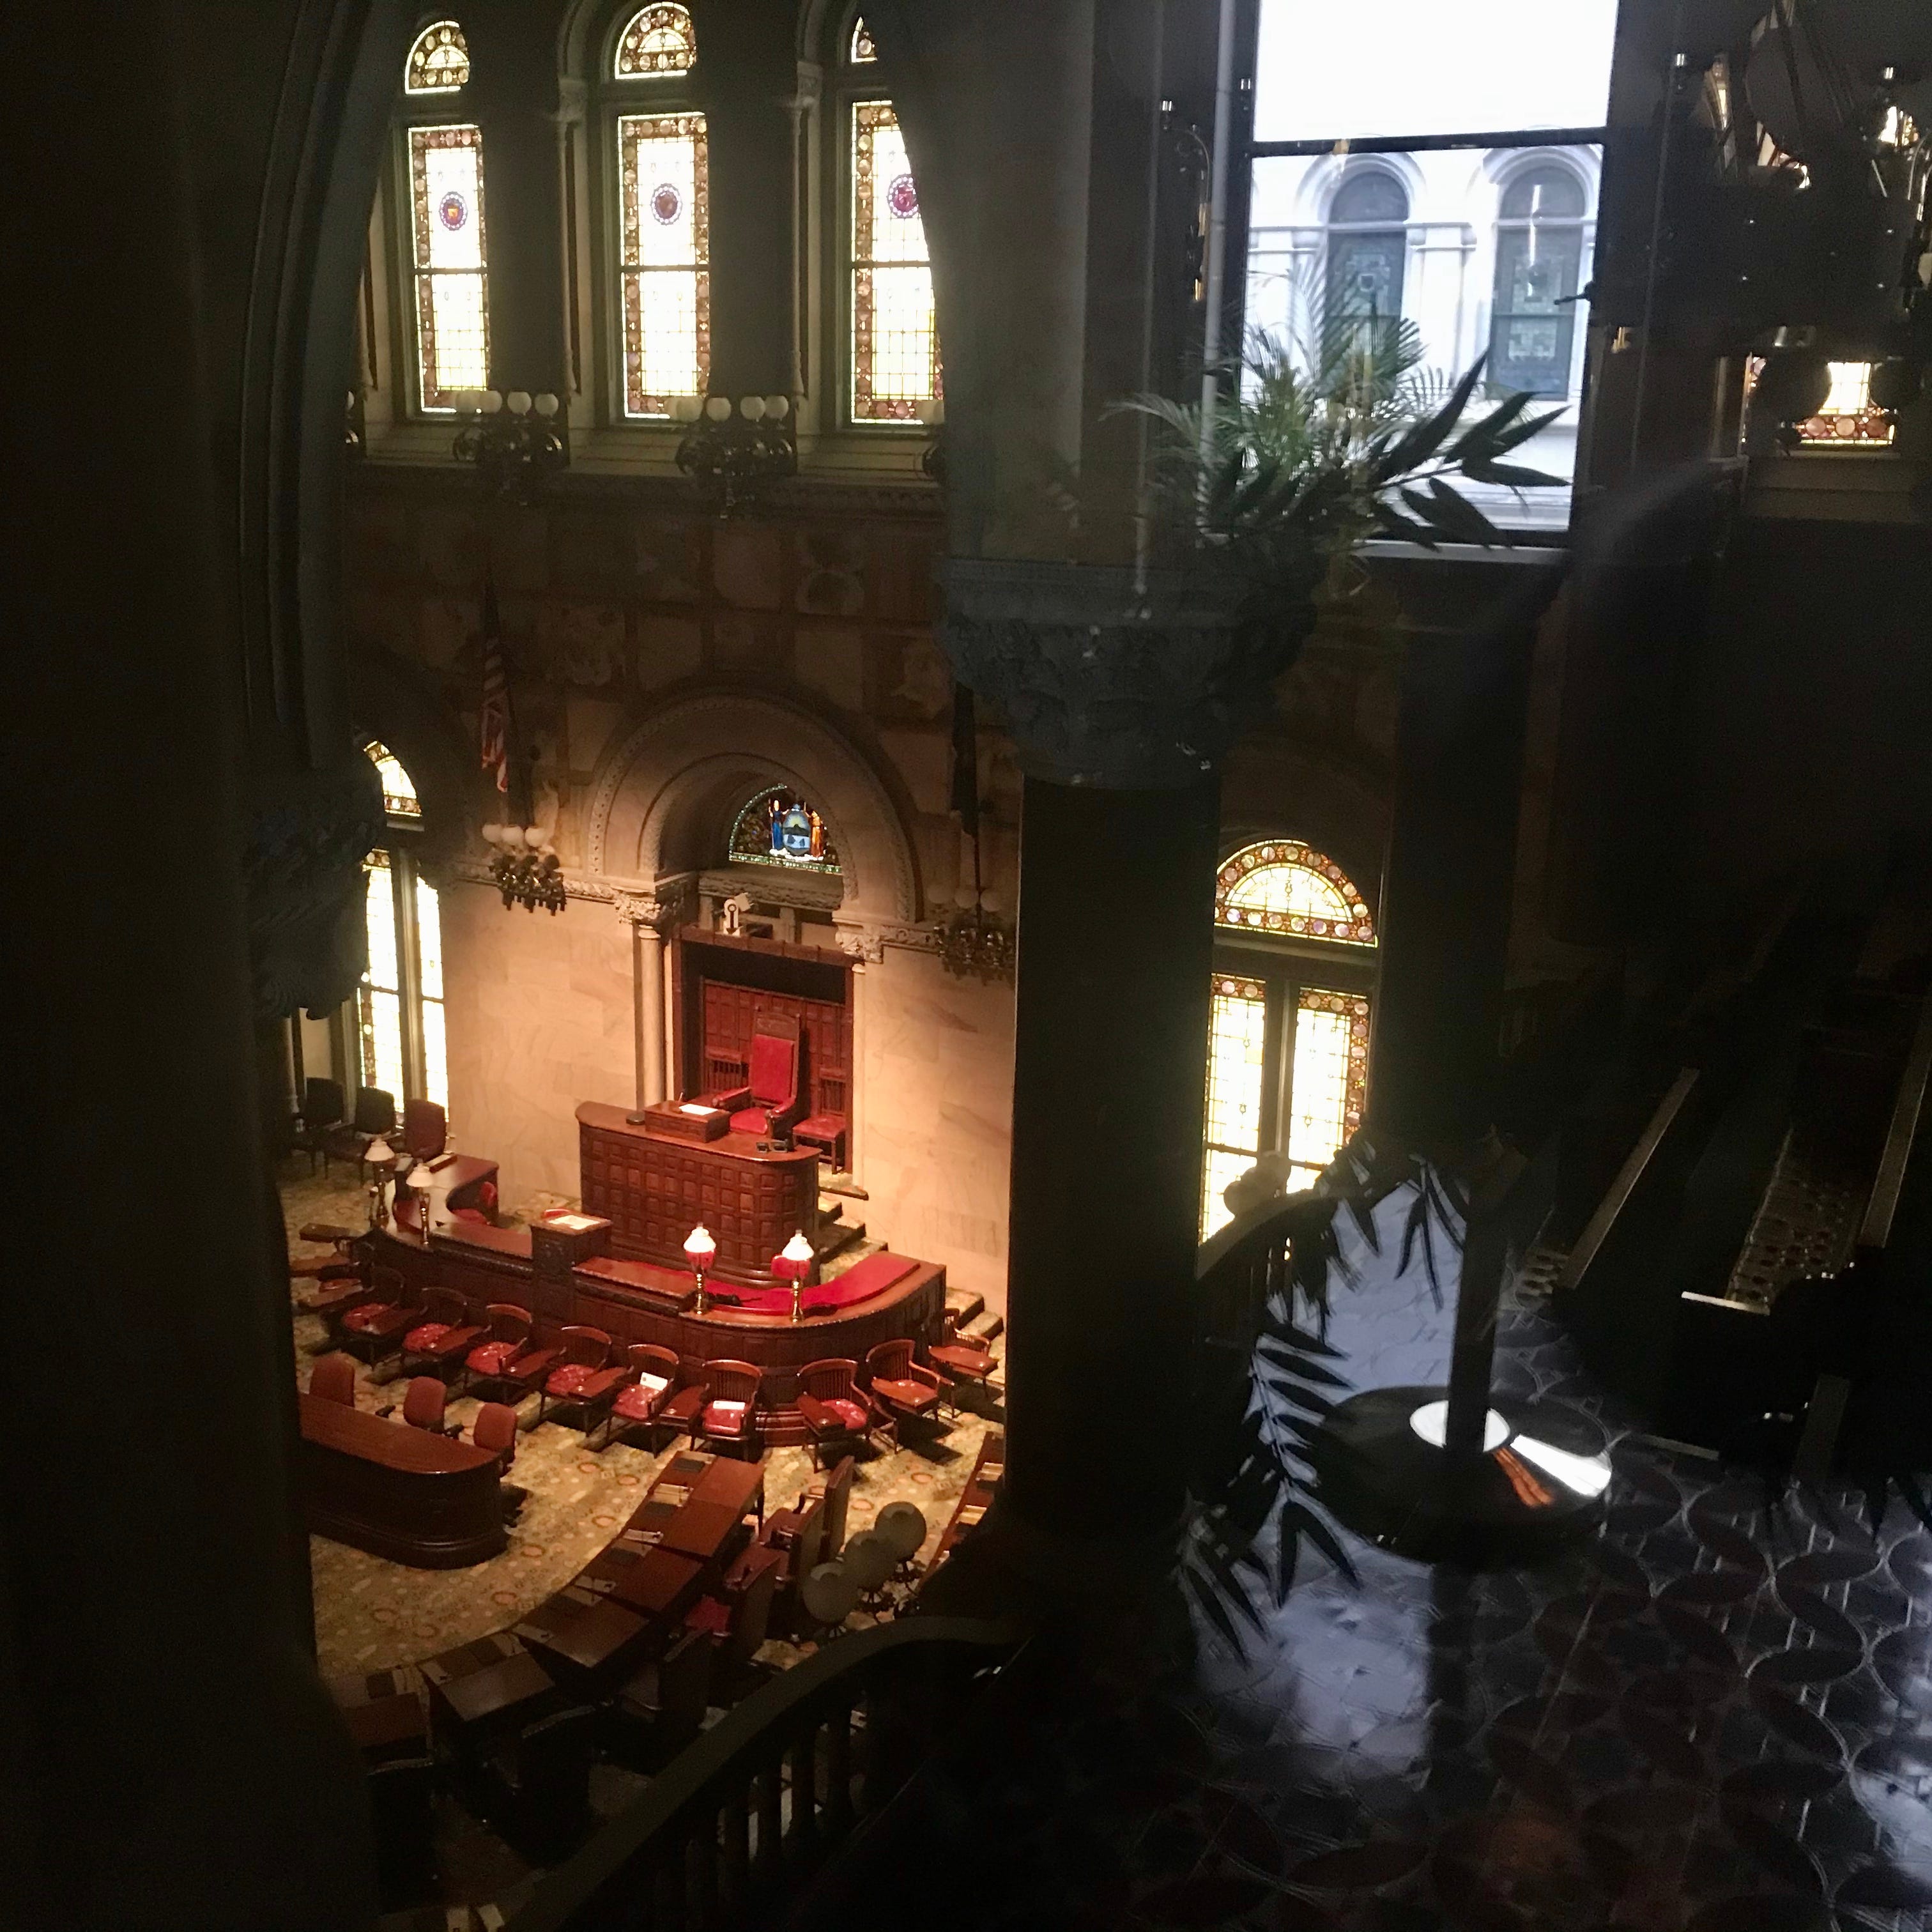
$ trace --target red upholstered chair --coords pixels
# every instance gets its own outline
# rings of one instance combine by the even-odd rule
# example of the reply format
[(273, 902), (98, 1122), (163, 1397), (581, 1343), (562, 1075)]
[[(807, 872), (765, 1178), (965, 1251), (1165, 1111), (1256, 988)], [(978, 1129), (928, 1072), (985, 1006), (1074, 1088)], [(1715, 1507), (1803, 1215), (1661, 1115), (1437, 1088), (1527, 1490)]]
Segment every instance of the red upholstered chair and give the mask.
[(341, 1353), (333, 1353), (319, 1358), (314, 1365), (308, 1391), (311, 1395), (352, 1407), (355, 1404), (356, 1364), (351, 1358)]
[(485, 1179), (477, 1184), (475, 1191), (476, 1205), (454, 1206), (449, 1210), (452, 1219), (478, 1225), (494, 1225), (500, 1193), (495, 1182)]
[(628, 1367), (608, 1366), (614, 1340), (605, 1330), (585, 1325), (571, 1325), (562, 1329), (563, 1360), (546, 1376), (542, 1384), (537, 1422), (541, 1424), (552, 1401), (577, 1407), (585, 1421), (611, 1400), (628, 1375)]
[(830, 1168), (836, 1172), (846, 1168), (846, 1144), (848, 1124), (845, 1115), (836, 1112), (820, 1112), (801, 1119), (793, 1130), (795, 1140), (801, 1145), (818, 1147), (824, 1154)]
[(446, 1424), (445, 1410), (447, 1392), (444, 1384), (434, 1376), (413, 1377), (407, 1384), (402, 1408), (402, 1419), (408, 1426), (440, 1435), (455, 1436), (460, 1432), (454, 1426)]
[(722, 1597), (701, 1597), (686, 1616), (686, 1629), (705, 1632), (715, 1640), (711, 1678), (715, 1691), (728, 1695), (765, 1640), (770, 1625), (773, 1600), (783, 1564), (780, 1552), (759, 1548), (734, 1568), (740, 1586)]
[(372, 1269), (371, 1298), (347, 1310), (340, 1318), (341, 1345), (372, 1365), (400, 1351), (404, 1336), (427, 1316), (426, 1308), (409, 1301), (406, 1280), (398, 1270), (379, 1267)]
[(463, 1363), (469, 1351), (485, 1335), (484, 1326), (469, 1320), (467, 1300), (458, 1290), (435, 1286), (424, 1294), (429, 1318), (406, 1332), (401, 1348), (404, 1372), (426, 1371), (446, 1378), (451, 1368)]
[(914, 1360), (914, 1345), (910, 1340), (898, 1339), (878, 1345), (867, 1353), (866, 1369), (867, 1384), (874, 1399), (898, 1420), (928, 1418), (938, 1407), (943, 1385), (938, 1373)]
[(736, 1360), (718, 1358), (703, 1364), (704, 1400), (693, 1433), (706, 1447), (722, 1453), (728, 1449), (751, 1456), (757, 1454), (758, 1399), (762, 1372), (754, 1364)]
[(424, 1162), (436, 1159), (444, 1152), (447, 1139), (446, 1114), (442, 1106), (424, 1098), (410, 1098), (404, 1102), (402, 1120), (402, 1144), (404, 1151), (416, 1161)]
[(472, 1445), (497, 1458), (500, 1476), (507, 1474), (514, 1462), (517, 1448), (518, 1424), (515, 1412), (506, 1405), (488, 1402), (480, 1406), (470, 1426)]
[(618, 1390), (612, 1401), (606, 1430), (602, 1441), (594, 1445), (598, 1453), (638, 1427), (659, 1425), (662, 1411), (676, 1390), (680, 1372), (680, 1360), (674, 1350), (649, 1344), (635, 1344), (628, 1348), (628, 1379)]
[(533, 1319), (528, 1310), (513, 1304), (488, 1304), (484, 1311), (490, 1339), (471, 1348), (464, 1358), (464, 1388), (478, 1383), (485, 1387), (513, 1388), (518, 1400), (537, 1386), (562, 1353), (560, 1346), (537, 1346), (532, 1342)]
[(748, 1082), (743, 1086), (704, 1096), (707, 1104), (731, 1111), (730, 1125), (733, 1131), (764, 1135), (769, 1118), (774, 1130), (789, 1134), (806, 1112), (800, 1067), (801, 1045), (796, 1021), (784, 1015), (767, 1015), (756, 1020), (748, 1052)]
[(856, 1443), (874, 1441), (876, 1432), (884, 1431), (889, 1444), (892, 1420), (857, 1382), (857, 1364), (848, 1359), (826, 1358), (805, 1365), (798, 1372), (800, 1409), (809, 1432), (813, 1468), (821, 1467), (821, 1454), (829, 1448), (839, 1453)]

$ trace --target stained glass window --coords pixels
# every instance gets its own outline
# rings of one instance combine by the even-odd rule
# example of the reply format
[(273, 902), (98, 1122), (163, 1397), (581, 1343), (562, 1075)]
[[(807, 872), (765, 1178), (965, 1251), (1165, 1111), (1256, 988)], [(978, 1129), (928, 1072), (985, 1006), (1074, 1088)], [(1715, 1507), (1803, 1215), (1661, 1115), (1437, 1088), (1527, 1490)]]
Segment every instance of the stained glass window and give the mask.
[(761, 790), (742, 808), (734, 821), (728, 842), (729, 862), (773, 865), (792, 868), (837, 873), (840, 861), (826, 822), (814, 806), (796, 793), (782, 787)]
[(1376, 942), (1372, 920), (1360, 895), (1339, 866), (1299, 842), (1273, 839), (1250, 845), (1229, 858), (1220, 868), (1216, 888), (1216, 923), (1222, 926), (1277, 935), (1372, 946)]
[(1580, 181), (1566, 169), (1538, 166), (1516, 177), (1500, 202), (1488, 382), (1494, 396), (1523, 391), (1540, 398), (1563, 398), (1570, 394), (1577, 296), (1582, 274), (1586, 196)]
[(383, 791), (385, 812), (390, 818), (420, 818), (421, 805), (413, 781), (399, 760), (381, 742), (372, 740), (364, 747), (364, 752), (376, 768)]
[(426, 411), (453, 411), (460, 392), (488, 387), (489, 352), (483, 176), (480, 130), (472, 124), (411, 128), (408, 134), (421, 406)]
[(1299, 988), (1294, 1022), (1285, 1146), (1292, 1169), (1289, 1191), (1311, 1185), (1361, 1123), (1366, 1089), (1370, 1003), (1366, 996), (1311, 987)]
[(890, 102), (855, 103), (851, 110), (851, 410), (857, 422), (914, 419), (942, 393), (932, 284), (917, 192), (896, 112)]
[(1226, 1187), (1252, 1166), (1261, 1150), (1266, 1060), (1267, 1018), (1266, 988), (1259, 980), (1219, 974), (1214, 979), (1206, 1100), (1205, 1148), (1201, 1237), (1204, 1240), (1232, 1218), (1222, 1198)]
[(365, 859), (365, 914), (369, 961), (358, 991), (363, 1082), (399, 1097), (405, 1093), (402, 1017), (402, 965), (394, 884), (388, 854), (378, 850)]
[(625, 414), (632, 417), (668, 417), (673, 398), (704, 394), (710, 377), (708, 176), (706, 125), (702, 113), (622, 116), (618, 123), (622, 256), (622, 285)]
[(1808, 446), (1884, 446), (1892, 443), (1896, 430), (1891, 416), (1873, 405), (1870, 396), (1872, 364), (1868, 362), (1833, 362), (1828, 364), (1832, 384), (1822, 410), (1798, 426), (1799, 441)]
[(848, 56), (850, 62), (855, 64), (875, 62), (878, 58), (875, 46), (866, 24), (862, 17), (854, 20)]
[(629, 22), (618, 39), (614, 73), (618, 79), (646, 78), (684, 74), (691, 69), (695, 58), (695, 35), (690, 15), (683, 5), (657, 3), (644, 7)]
[(424, 1096), (448, 1109), (447, 1055), (439, 893), (419, 873), (415, 878), (414, 905)]
[(466, 86), (471, 75), (467, 46), (460, 26), (454, 20), (444, 20), (425, 28), (412, 45), (406, 63), (404, 92), (410, 95), (452, 92)]

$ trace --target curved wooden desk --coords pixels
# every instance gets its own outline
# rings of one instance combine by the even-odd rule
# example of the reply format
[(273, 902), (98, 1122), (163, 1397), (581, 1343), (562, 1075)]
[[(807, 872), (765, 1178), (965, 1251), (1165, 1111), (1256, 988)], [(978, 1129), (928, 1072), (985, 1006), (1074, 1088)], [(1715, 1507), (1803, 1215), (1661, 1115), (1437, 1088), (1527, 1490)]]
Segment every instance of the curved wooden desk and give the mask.
[(496, 1460), (472, 1446), (302, 1392), (299, 1397), (302, 1438), (302, 1488), (310, 1529), (392, 1561), (424, 1569), (458, 1568), (485, 1561), (506, 1547)]

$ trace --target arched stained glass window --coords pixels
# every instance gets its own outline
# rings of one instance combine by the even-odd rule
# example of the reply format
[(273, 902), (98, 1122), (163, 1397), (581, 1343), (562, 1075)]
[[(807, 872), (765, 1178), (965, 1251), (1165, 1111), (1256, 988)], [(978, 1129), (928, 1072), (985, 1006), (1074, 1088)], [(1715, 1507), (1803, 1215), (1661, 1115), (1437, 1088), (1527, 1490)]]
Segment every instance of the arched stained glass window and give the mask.
[(481, 131), (474, 124), (411, 126), (406, 135), (420, 406), (426, 412), (453, 411), (460, 392), (488, 387), (489, 348), (484, 182)]
[(1219, 926), (1297, 938), (1309, 938), (1366, 946), (1376, 943), (1372, 917), (1360, 895), (1339, 866), (1298, 841), (1272, 840), (1249, 845), (1224, 862), (1216, 879), (1216, 919)]
[(400, 761), (380, 741), (371, 740), (363, 748), (377, 770), (382, 788), (386, 814), (393, 818), (419, 819), (422, 808), (415, 784)]
[(620, 79), (648, 78), (688, 73), (695, 58), (695, 34), (690, 14), (683, 6), (674, 4), (654, 4), (644, 7), (629, 21), (618, 39), (614, 65), (615, 76)]
[(1364, 898), (1340, 866), (1298, 841), (1274, 838), (1246, 846), (1223, 863), (1216, 880), (1216, 923), (1221, 933), (1211, 992), (1200, 1235), (1204, 1240), (1231, 1220), (1225, 1191), (1266, 1156), (1289, 1192), (1310, 1187), (1362, 1123), (1366, 1094), (1375, 928)]
[(848, 51), (848, 61), (854, 64), (874, 62), (877, 59), (876, 47), (862, 16), (854, 20)]
[(1328, 213), (1324, 352), (1330, 356), (1358, 344), (1365, 332), (1395, 323), (1402, 317), (1408, 242), (1408, 195), (1399, 179), (1381, 168), (1355, 172), (1344, 180), (1334, 196)]
[(434, 22), (422, 32), (411, 46), (406, 62), (404, 89), (406, 94), (418, 95), (455, 92), (465, 86), (470, 78), (470, 63), (466, 44), (460, 25), (452, 19)]
[(763, 790), (746, 804), (734, 822), (728, 843), (728, 862), (777, 866), (790, 869), (837, 873), (840, 868), (839, 857), (825, 819), (812, 804), (794, 791), (780, 787)]
[(1570, 393), (1578, 293), (1582, 272), (1586, 194), (1581, 182), (1570, 170), (1545, 164), (1516, 175), (1504, 189), (1499, 209), (1488, 382), (1492, 394), (1501, 396), (1520, 391), (1541, 398), (1563, 398)]
[(623, 412), (630, 417), (668, 417), (673, 398), (704, 394), (710, 379), (708, 136), (704, 114), (621, 116), (617, 123), (620, 197), (622, 327), (624, 353)]
[(850, 248), (851, 415), (856, 422), (915, 420), (941, 395), (940, 370), (933, 287), (917, 190), (896, 111), (890, 102), (867, 100), (851, 105), (849, 159), (852, 214)]

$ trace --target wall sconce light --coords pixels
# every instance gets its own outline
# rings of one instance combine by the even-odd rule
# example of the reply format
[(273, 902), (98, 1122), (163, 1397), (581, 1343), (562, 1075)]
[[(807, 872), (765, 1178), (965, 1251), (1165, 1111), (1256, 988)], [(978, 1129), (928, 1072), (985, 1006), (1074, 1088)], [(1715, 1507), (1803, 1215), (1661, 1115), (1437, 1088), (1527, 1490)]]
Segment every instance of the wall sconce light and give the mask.
[(532, 912), (541, 907), (554, 915), (564, 909), (567, 898), (560, 861), (551, 846), (548, 831), (539, 827), (487, 824), (481, 828), (481, 837), (494, 849), (489, 866), (491, 880), (501, 894), (506, 909), (520, 903)]
[(695, 1277), (697, 1294), (694, 1312), (700, 1315), (707, 1312), (708, 1304), (705, 1288), (706, 1275), (716, 1254), (716, 1241), (701, 1222), (693, 1228), (683, 1244), (683, 1250)]
[(556, 396), (546, 391), (536, 395), (517, 389), (504, 394), (493, 389), (460, 392), (456, 406), (462, 424), (452, 446), (457, 459), (474, 464), (487, 493), (530, 502), (544, 478), (568, 462), (567, 450), (557, 426), (560, 404)]
[(958, 889), (956, 909), (940, 923), (938, 933), (940, 959), (944, 969), (957, 977), (974, 976), (988, 981), (1012, 979), (1015, 966), (1015, 935), (1011, 925), (999, 915), (998, 895), (991, 890), (970, 886)]
[(735, 406), (726, 396), (680, 396), (670, 400), (672, 419), (692, 425), (679, 446), (675, 460), (680, 470), (704, 484), (716, 497), (720, 515), (730, 518), (749, 507), (764, 485), (796, 473), (797, 455), (791, 400), (784, 394), (742, 396)]

